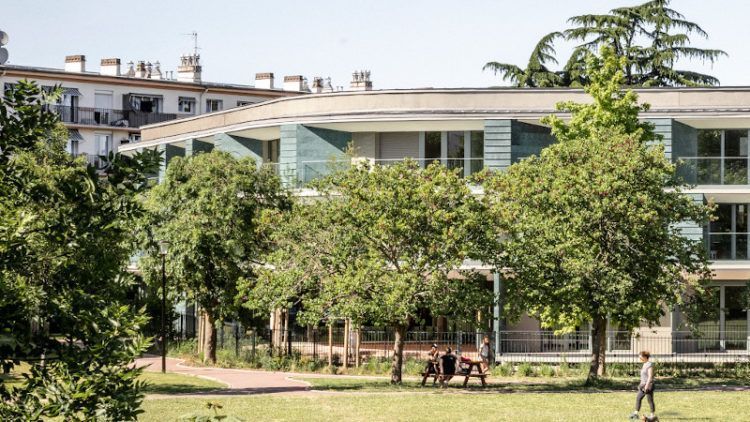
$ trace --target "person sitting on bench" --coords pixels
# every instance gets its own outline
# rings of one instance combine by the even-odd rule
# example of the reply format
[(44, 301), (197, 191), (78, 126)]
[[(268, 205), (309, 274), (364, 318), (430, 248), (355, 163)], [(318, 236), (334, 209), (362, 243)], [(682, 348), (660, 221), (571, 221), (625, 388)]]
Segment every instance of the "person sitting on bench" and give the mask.
[(451, 380), (456, 371), (456, 365), (457, 357), (452, 353), (452, 349), (448, 347), (445, 354), (440, 357), (440, 381), (442, 387), (447, 382)]
[(439, 374), (439, 352), (437, 344), (432, 344), (431, 348), (428, 354), (428, 360), (425, 369), (425, 377), (431, 374)]

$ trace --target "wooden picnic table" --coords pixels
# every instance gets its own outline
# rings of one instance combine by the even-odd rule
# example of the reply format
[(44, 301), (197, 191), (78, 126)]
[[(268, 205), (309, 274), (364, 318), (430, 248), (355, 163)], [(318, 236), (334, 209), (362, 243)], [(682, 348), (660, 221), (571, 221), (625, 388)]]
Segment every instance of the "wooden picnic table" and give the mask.
[(433, 384), (440, 380), (441, 385), (454, 377), (464, 377), (463, 383), (463, 387), (467, 387), (470, 378), (478, 378), (481, 382), (482, 386), (486, 386), (486, 377), (490, 374), (481, 372), (481, 361), (470, 361), (472, 362), (459, 363), (459, 366), (454, 374), (449, 375), (426, 371), (421, 374), (423, 377), (421, 385), (424, 386), (427, 380), (431, 375), (433, 378)]

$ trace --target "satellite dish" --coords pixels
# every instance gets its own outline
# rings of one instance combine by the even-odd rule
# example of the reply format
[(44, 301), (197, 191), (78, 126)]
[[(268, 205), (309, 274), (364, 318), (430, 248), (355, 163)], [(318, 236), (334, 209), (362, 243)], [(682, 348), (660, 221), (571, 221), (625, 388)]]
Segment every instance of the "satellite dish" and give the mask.
[(0, 47), (0, 65), (2, 65), (6, 63), (9, 57), (8, 50), (2, 47)]
[(9, 37), (7, 33), (3, 31), (0, 31), (0, 46), (7, 45), (9, 40)]

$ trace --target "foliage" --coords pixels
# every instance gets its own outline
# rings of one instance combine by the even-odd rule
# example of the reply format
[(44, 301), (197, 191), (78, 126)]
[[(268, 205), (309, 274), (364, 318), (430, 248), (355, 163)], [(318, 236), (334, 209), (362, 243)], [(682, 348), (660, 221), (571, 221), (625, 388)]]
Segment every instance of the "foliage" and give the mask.
[(268, 168), (258, 168), (257, 163), (249, 158), (237, 159), (225, 152), (209, 152), (185, 158), (177, 157), (170, 161), (164, 181), (150, 191), (145, 203), (149, 213), (143, 224), (146, 235), (142, 246), (147, 253), (139, 263), (146, 281), (155, 286), (161, 285), (161, 259), (156, 253), (155, 240), (164, 240), (170, 243), (166, 264), (170, 293), (193, 297), (205, 313), (210, 331), (202, 350), (211, 361), (216, 361), (216, 337), (215, 322), (235, 315), (237, 310), (235, 304), (238, 280), (244, 277), (252, 278), (256, 268), (261, 262), (261, 257), (271, 246), (270, 239), (272, 215), (290, 207), (291, 200), (288, 192), (282, 189), (280, 179)]
[(75, 159), (63, 151), (68, 132), (45, 106), (59, 94), (45, 91), (34, 83), (22, 81), (7, 88), (0, 100), (0, 293), (0, 362), (7, 368), (25, 361), (32, 364), (31, 373), (23, 385), (10, 391), (0, 384), (2, 419), (61, 417), (70, 420), (93, 418), (124, 420), (134, 419), (141, 399), (140, 386), (135, 380), (139, 371), (127, 366), (147, 345), (138, 332), (145, 319), (141, 313), (121, 306), (132, 286), (124, 270), (130, 256), (131, 223), (142, 212), (134, 196), (148, 187), (148, 181), (142, 174), (156, 166), (158, 157), (151, 153), (138, 154), (132, 158), (115, 155), (105, 157), (109, 162), (105, 174), (100, 174), (81, 159)]
[(686, 221), (705, 223), (711, 210), (681, 193), (674, 166), (665, 156), (651, 125), (638, 119), (639, 111), (647, 109), (647, 105), (638, 106), (636, 93), (621, 90), (623, 60), (616, 57), (612, 49), (602, 48), (602, 58), (590, 57), (587, 65), (591, 72), (591, 85), (585, 90), (592, 96), (593, 104), (560, 103), (557, 108), (572, 115), (568, 123), (553, 115), (544, 119), (558, 141), (539, 155), (512, 165), (507, 172), (492, 175), (485, 184), (486, 199), (494, 215), (494, 223), (506, 239), (502, 252), (486, 258), (500, 268), (505, 268), (506, 314), (511, 317), (528, 313), (538, 318), (543, 326), (567, 332), (592, 322), (594, 341), (592, 360), (592, 378), (604, 372), (605, 335), (607, 320), (626, 329), (645, 323), (657, 323), (666, 308), (684, 304), (690, 300), (690, 293), (702, 293), (710, 274), (702, 242), (682, 236), (678, 225)]
[[(717, 49), (704, 49), (691, 46), (691, 34), (707, 38), (707, 33), (696, 23), (686, 20), (682, 14), (669, 7), (670, 0), (651, 0), (639, 5), (615, 8), (605, 14), (588, 14), (571, 17), (568, 22), (574, 26), (562, 32), (554, 32), (544, 36), (534, 49), (526, 69), (521, 69), (513, 65), (494, 62), (487, 63), (484, 68), (492, 70), (518, 87), (584, 86), (589, 82), (588, 72), (585, 68), (586, 56), (604, 45), (612, 47), (617, 55), (625, 58), (622, 68), (624, 75), (624, 84), (631, 86), (687, 86), (718, 85), (719, 81), (715, 77), (691, 71), (674, 69), (681, 59), (696, 59), (713, 63), (727, 53)], [(559, 39), (580, 42), (562, 70), (556, 71), (547, 68), (548, 63), (556, 63), (554, 41)]]
[[(246, 283), (246, 307), (269, 310), (282, 304), (300, 304), (299, 321), (315, 325), (322, 320), (329, 324), (338, 319), (349, 318), (355, 326), (365, 323), (396, 328), (393, 373), (394, 382), (401, 382), (403, 336), (409, 323), (418, 319), (422, 309), (429, 309), (432, 313), (472, 321), (477, 310), (491, 306), (492, 298), (483, 275), (457, 272), (464, 259), (470, 257), (478, 247), (486, 247), (490, 242), (484, 238), (490, 232), (481, 217), (481, 205), (471, 193), (467, 185), (456, 173), (438, 164), (422, 169), (413, 160), (391, 166), (355, 166), (345, 172), (337, 173), (316, 185), (321, 198), (305, 204), (299, 204), (275, 237), (278, 248), (268, 256), (268, 265), (259, 270), (257, 279)], [(463, 277), (448, 277), (452, 271)]]

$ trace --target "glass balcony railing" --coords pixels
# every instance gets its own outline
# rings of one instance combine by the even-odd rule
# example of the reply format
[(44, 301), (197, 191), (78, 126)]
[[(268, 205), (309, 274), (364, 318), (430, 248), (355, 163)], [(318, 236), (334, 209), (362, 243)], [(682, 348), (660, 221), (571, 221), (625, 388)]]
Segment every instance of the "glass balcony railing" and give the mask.
[(703, 185), (743, 185), (750, 184), (750, 157), (679, 157), (680, 161), (677, 166), (677, 174), (686, 184)]
[[(368, 163), (371, 165), (390, 166), (405, 161), (407, 158), (395, 159), (373, 159), (362, 157), (358, 157), (350, 160), (328, 161), (303, 161), (299, 170), (299, 179), (303, 184), (338, 171), (345, 170), (353, 164), (360, 163)], [(439, 162), (445, 165), (452, 170), (459, 169), (459, 174), (464, 177), (469, 176), (480, 171), (484, 168), (484, 158), (467, 158), (429, 159), (423, 158), (419, 159), (411, 158), (407, 159), (417, 162), (422, 168), (434, 162)]]
[(748, 260), (750, 256), (750, 251), (748, 248), (750, 245), (749, 241), (750, 233), (746, 232), (709, 232), (707, 239), (707, 246), (710, 260)]

